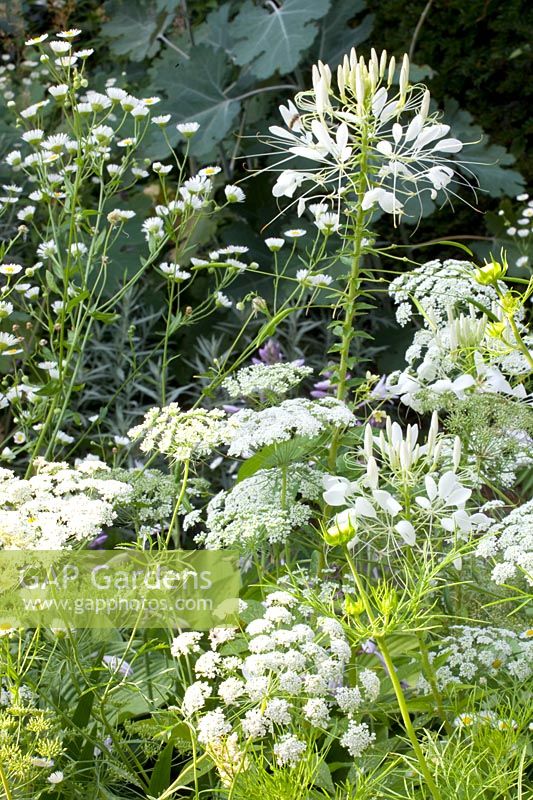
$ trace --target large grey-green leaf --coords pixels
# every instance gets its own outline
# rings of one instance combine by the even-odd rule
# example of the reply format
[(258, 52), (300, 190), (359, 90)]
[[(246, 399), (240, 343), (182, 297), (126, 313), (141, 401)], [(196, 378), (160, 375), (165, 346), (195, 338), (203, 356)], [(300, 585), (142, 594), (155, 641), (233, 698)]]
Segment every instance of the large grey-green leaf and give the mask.
[(338, 65), (342, 60), (344, 54), (349, 52), (352, 47), (356, 47), (368, 38), (372, 30), (374, 18), (373, 14), (366, 14), (357, 26), (352, 27), (348, 24), (366, 8), (365, 0), (335, 0), (327, 14), (320, 23), (320, 32), (317, 42), (317, 58), (333, 67)]
[(152, 58), (159, 50), (161, 45), (158, 37), (166, 28), (172, 19), (178, 0), (113, 0), (109, 0), (105, 5), (106, 16), (110, 19), (102, 27), (102, 33), (111, 40), (110, 45), (111, 51), (118, 55), (127, 55), (131, 61), (141, 61), (147, 57)]
[(302, 51), (311, 46), (317, 34), (317, 26), (315, 21), (321, 19), (329, 8), (330, 0), (287, 0), (278, 4), (270, 0), (263, 8), (248, 0), (241, 9), (232, 26), (236, 42), (233, 49), (237, 63), (241, 65), (252, 63), (251, 70), (258, 78), (265, 79), (277, 72), (282, 75), (291, 71), (298, 65)]
[[(191, 141), (191, 152), (196, 155), (205, 155), (231, 130), (240, 111), (240, 101), (228, 94), (230, 88), (237, 90), (233, 80), (233, 68), (223, 50), (214, 50), (205, 44), (200, 44), (192, 50), (189, 60), (183, 61), (176, 68), (176, 53), (169, 49), (161, 58), (155, 61), (151, 71), (152, 79), (151, 89), (166, 93), (167, 101), (164, 108), (178, 121), (196, 121), (200, 123), (200, 130)], [(178, 142), (179, 136), (172, 125), (168, 130), (169, 139), (174, 146)]]
[(202, 43), (210, 45), (214, 49), (222, 48), (229, 53), (233, 42), (232, 27), (229, 21), (230, 9), (230, 4), (228, 3), (220, 6), (209, 14), (204, 22), (195, 30), (195, 41), (197, 45)]
[(465, 142), (473, 143), (462, 150), (458, 157), (458, 167), (461, 161), (469, 162), (461, 170), (472, 182), (472, 177), (468, 170), (472, 172), (479, 182), (480, 189), (486, 192), (492, 197), (513, 196), (522, 191), (525, 184), (524, 179), (519, 172), (508, 167), (515, 162), (515, 158), (502, 146), (489, 143), (488, 138), (480, 126), (475, 123), (471, 114), (460, 108), (456, 100), (452, 99), (446, 99), (444, 116), (446, 122), (451, 125), (451, 134)]

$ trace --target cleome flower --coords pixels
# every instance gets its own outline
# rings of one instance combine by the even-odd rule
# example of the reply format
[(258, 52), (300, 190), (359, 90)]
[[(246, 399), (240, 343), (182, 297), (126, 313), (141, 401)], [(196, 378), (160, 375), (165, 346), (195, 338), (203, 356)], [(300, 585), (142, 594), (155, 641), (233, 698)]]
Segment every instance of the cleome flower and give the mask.
[[(409, 84), (409, 59), (405, 56), (400, 70), (399, 89), (394, 88), (395, 60), (382, 51), (380, 58), (374, 50), (368, 63), (352, 50), (337, 69), (336, 86), (329, 66), (319, 62), (313, 69), (313, 89), (302, 92), (279, 109), (286, 127), (271, 125), (268, 143), (284, 156), (274, 169), (280, 173), (273, 189), (273, 196), (293, 198), (298, 194), (298, 213), (302, 214), (309, 200), (334, 201), (339, 206), (354, 198), (362, 202), (362, 210), (369, 211), (376, 207), (396, 217), (405, 213), (404, 206), (408, 199), (428, 194), (434, 200), (440, 191), (450, 194), (452, 181), (465, 182), (456, 172), (452, 157), (464, 147), (461, 141), (448, 135), (451, 127), (440, 122), (435, 114), (430, 112), (430, 95), (425, 86)], [(309, 166), (294, 168), (285, 166), (296, 158), (308, 160)]]

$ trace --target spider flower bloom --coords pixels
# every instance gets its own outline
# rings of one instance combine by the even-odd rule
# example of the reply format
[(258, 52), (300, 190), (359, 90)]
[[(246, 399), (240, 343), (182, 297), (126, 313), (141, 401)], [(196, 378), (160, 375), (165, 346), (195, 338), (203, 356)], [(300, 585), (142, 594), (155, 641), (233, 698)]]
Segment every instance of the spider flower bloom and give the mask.
[[(385, 50), (379, 58), (374, 49), (368, 63), (352, 49), (338, 68), (335, 82), (328, 66), (320, 62), (313, 69), (313, 89), (302, 92), (280, 109), (285, 126), (270, 126), (269, 144), (284, 155), (276, 168), (280, 173), (273, 189), (274, 197), (298, 197), (298, 213), (302, 214), (308, 200), (328, 200), (340, 203), (356, 199), (365, 212), (377, 206), (396, 217), (403, 215), (406, 200), (428, 193), (433, 200), (441, 190), (448, 194), (453, 180), (466, 183), (465, 179), (457, 177), (451, 157), (464, 147), (458, 139), (449, 137), (450, 127), (438, 121), (436, 114), (430, 114), (430, 95), (424, 85), (409, 85), (409, 61), (405, 55), (401, 67), (398, 87), (392, 85), (396, 66), (394, 57), (389, 60)], [(290, 166), (294, 158), (307, 159), (310, 166), (294, 168)]]

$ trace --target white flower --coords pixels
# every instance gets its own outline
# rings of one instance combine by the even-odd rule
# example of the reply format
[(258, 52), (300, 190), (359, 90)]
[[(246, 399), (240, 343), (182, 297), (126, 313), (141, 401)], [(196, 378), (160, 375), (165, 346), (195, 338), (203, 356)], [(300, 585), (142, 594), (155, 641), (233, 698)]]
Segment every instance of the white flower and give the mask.
[(382, 210), (387, 213), (398, 214), (404, 206), (397, 198), (394, 193), (381, 188), (375, 188), (366, 192), (363, 201), (362, 206), (363, 210), (368, 210), (378, 203)]
[(284, 236), (288, 238), (298, 238), (303, 236), (306, 235), (306, 231), (303, 229), (291, 229), (284, 232)]
[(160, 127), (163, 127), (167, 125), (171, 118), (171, 114), (167, 114), (165, 115), (161, 115), (153, 117), (152, 118), (151, 122), (156, 125)]
[(273, 252), (277, 252), (282, 248), (285, 243), (284, 239), (274, 237), (270, 237), (265, 239), (265, 243), (269, 249)]
[(245, 193), (238, 187), (234, 185), (228, 185), (224, 187), (224, 191), (226, 198), (229, 203), (243, 202), (245, 199)]
[(32, 144), (39, 143), (43, 139), (44, 135), (44, 131), (41, 129), (32, 129), (22, 134), (22, 139), (28, 143)]
[(173, 639), (171, 647), (171, 655), (177, 658), (183, 655), (186, 656), (192, 653), (200, 652), (199, 642), (202, 638), (202, 633), (197, 631), (187, 631), (180, 634)]
[(273, 749), (278, 766), (283, 767), (285, 766), (294, 767), (300, 762), (307, 748), (306, 743), (292, 734), (284, 734), (277, 743), (275, 743)]
[(10, 277), (20, 273), (22, 270), (22, 266), (12, 263), (0, 265), (0, 274)]
[(186, 123), (177, 123), (176, 127), (179, 133), (180, 133), (186, 138), (190, 138), (200, 129), (200, 124), (196, 122), (190, 122)]
[(191, 277), (190, 273), (184, 270), (182, 270), (178, 264), (172, 263), (163, 262), (158, 268), (162, 273), (171, 278), (177, 282), (180, 282), (187, 279)]
[(215, 295), (215, 302), (217, 306), (225, 308), (230, 308), (233, 304), (231, 300), (223, 293), (219, 290)]
[(375, 741), (376, 735), (370, 732), (367, 723), (358, 723), (350, 721), (346, 732), (340, 737), (340, 742), (348, 751), (353, 758), (359, 758), (367, 748)]

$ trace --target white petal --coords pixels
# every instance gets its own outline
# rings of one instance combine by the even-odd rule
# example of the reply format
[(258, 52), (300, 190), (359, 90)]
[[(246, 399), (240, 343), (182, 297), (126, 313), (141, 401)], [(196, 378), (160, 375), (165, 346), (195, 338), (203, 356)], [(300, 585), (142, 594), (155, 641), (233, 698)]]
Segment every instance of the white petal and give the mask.
[(386, 140), (382, 140), (376, 145), (376, 149), (383, 155), (387, 156), (391, 156), (393, 152), (392, 146), (390, 142)]
[(376, 511), (370, 502), (364, 498), (356, 498), (355, 505), (355, 510), (358, 515), (371, 518), (376, 519), (377, 517)]
[(431, 142), (445, 135), (449, 130), (449, 125), (436, 124), (434, 125), (426, 126), (417, 137), (413, 145), (413, 149), (419, 150)]
[(416, 138), (419, 134), (422, 129), (423, 125), (423, 119), (420, 115), (416, 115), (413, 119), (409, 125), (406, 132), (405, 137), (406, 142), (410, 141)]
[(374, 499), (383, 510), (389, 513), (393, 516), (396, 516), (402, 509), (401, 505), (388, 491), (382, 490), (374, 490), (372, 494)]
[(392, 132), (395, 143), (398, 144), (402, 136), (403, 130), (402, 126), (399, 123), (395, 123), (392, 128)]
[(407, 545), (413, 546), (416, 541), (416, 532), (413, 526), (408, 520), (402, 520), (393, 527), (399, 533), (401, 537)]
[(443, 140), (432, 147), (432, 151), (436, 151), (450, 153), (456, 153), (460, 151), (463, 147), (463, 143), (459, 140), (455, 138), (449, 138)]

